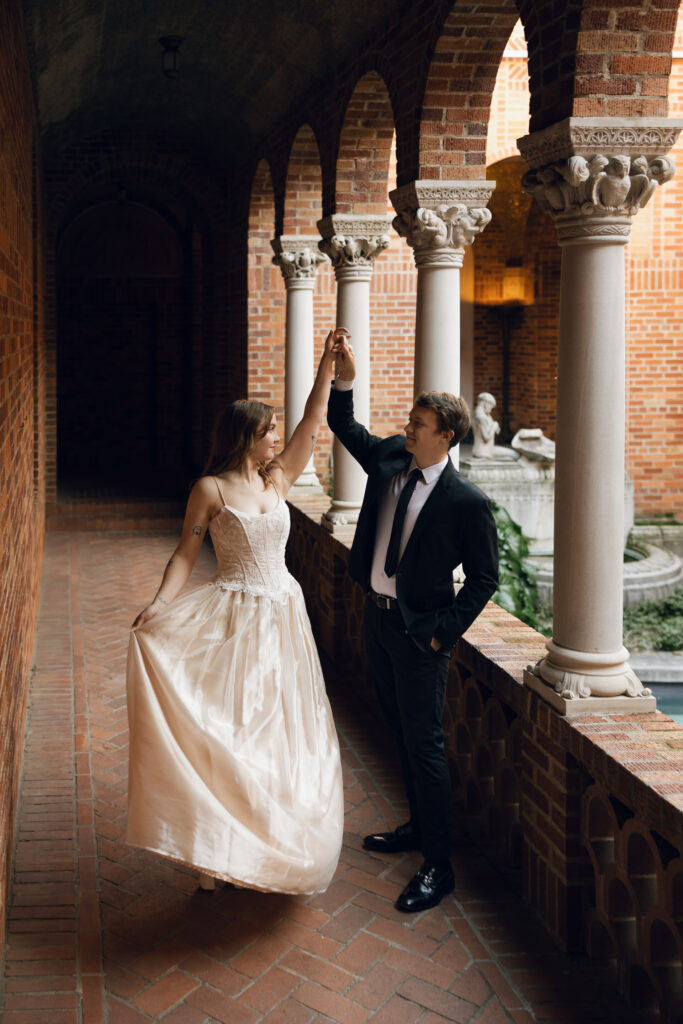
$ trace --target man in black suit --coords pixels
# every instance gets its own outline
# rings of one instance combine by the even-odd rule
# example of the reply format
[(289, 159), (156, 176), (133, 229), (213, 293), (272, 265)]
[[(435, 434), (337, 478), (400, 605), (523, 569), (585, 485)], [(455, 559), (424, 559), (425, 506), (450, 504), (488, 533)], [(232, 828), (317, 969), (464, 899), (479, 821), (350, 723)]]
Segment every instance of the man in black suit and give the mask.
[[(421, 849), (425, 862), (397, 899), (397, 909), (413, 913), (435, 905), (455, 887), (450, 860), (450, 780), (443, 739), (442, 716), (451, 649), (480, 612), (497, 587), (497, 534), (487, 497), (455, 470), (447, 452), (467, 434), (470, 413), (464, 400), (439, 391), (419, 395), (410, 413), (404, 436), (395, 435), (381, 440), (354, 419), (352, 384), (356, 374), (352, 348), (346, 339), (340, 342), (337, 357), (337, 378), (328, 405), (328, 425), (369, 476), (350, 555), (350, 575), (368, 591), (364, 617), (364, 638), (369, 665), (383, 714), (395, 738), (411, 819), (393, 831), (364, 837), (365, 849), (392, 853), (412, 849)], [(456, 596), (452, 573), (461, 562), (467, 579)]]

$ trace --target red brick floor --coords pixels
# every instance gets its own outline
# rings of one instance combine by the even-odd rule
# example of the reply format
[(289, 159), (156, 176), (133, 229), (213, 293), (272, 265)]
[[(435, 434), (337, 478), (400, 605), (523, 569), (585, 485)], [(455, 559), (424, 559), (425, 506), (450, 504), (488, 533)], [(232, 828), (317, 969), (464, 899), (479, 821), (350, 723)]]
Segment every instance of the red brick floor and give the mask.
[[(310, 1024), (315, 1021), (386, 1024), (585, 1022), (625, 1021), (629, 1017), (596, 970), (562, 956), (515, 893), (514, 878), (499, 871), (465, 835), (456, 836), (456, 891), (437, 908), (410, 918), (396, 912), (392, 902), (415, 868), (417, 853), (389, 859), (361, 851), (364, 832), (401, 821), (404, 811), (392, 754), (372, 712), (345, 698), (343, 684), (331, 693), (343, 750), (347, 804), (345, 843), (336, 879), (325, 894), (314, 897), (285, 897), (224, 888), (210, 895), (198, 893), (193, 872), (122, 843), (126, 806), (127, 733), (124, 674), (128, 624), (152, 592), (174, 541), (172, 537), (56, 532), (48, 537), (35, 671), (31, 693), (4, 968), (3, 1024), (142, 1024), (157, 1019), (169, 1024), (253, 1024)], [(195, 582), (212, 571), (208, 552), (196, 573)]]

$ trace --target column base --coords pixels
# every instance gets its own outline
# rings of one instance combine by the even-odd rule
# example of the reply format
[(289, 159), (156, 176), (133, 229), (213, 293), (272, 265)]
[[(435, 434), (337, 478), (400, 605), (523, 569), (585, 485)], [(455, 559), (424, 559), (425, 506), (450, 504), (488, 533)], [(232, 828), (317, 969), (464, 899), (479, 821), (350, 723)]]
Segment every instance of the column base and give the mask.
[(337, 502), (333, 502), (329, 509), (325, 512), (321, 518), (321, 525), (329, 531), (333, 533), (349, 526), (353, 526), (357, 523), (360, 511), (360, 505), (355, 503)]
[(307, 467), (292, 485), (290, 492), (293, 495), (315, 494), (319, 495), (325, 493), (324, 489), (317, 476), (314, 470)]
[(623, 647), (616, 652), (594, 653), (571, 650), (558, 645), (551, 639), (545, 642), (549, 653), (534, 666), (529, 666), (524, 675), (524, 683), (563, 714), (570, 714), (601, 711), (626, 711), (644, 713), (656, 710), (656, 700), (649, 689), (645, 688), (628, 664), (628, 651)]

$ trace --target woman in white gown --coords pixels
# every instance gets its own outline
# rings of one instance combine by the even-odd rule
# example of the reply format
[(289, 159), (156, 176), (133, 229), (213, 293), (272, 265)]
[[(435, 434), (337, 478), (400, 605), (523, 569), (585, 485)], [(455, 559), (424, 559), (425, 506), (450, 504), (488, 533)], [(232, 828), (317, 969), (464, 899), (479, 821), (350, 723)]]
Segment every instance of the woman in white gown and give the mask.
[[(213, 888), (215, 878), (258, 890), (297, 893), (324, 892), (333, 877), (340, 851), (343, 825), (343, 799), (339, 747), (316, 650), (300, 587), (285, 567), (284, 552), (290, 524), (285, 494), (307, 464), (326, 405), (338, 340), (346, 331), (330, 331), (303, 417), (283, 451), (275, 458), (278, 437), (272, 409), (258, 402), (234, 402), (218, 419), (206, 474), (195, 483), (188, 501), (182, 537), (165, 570), (156, 597), (136, 618), (130, 640), (127, 677), (130, 747), (127, 842), (199, 869), (201, 888)], [(208, 527), (219, 564), (214, 580), (178, 597), (194, 565)]]

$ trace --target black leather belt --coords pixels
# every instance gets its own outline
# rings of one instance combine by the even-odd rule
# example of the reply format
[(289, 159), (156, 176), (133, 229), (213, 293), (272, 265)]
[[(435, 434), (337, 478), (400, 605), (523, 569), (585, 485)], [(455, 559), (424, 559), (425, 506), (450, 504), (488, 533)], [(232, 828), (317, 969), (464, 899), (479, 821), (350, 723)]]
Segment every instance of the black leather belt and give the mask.
[(399, 606), (397, 599), (384, 595), (379, 594), (369, 588), (368, 595), (369, 599), (379, 608), (385, 610), (397, 610)]

